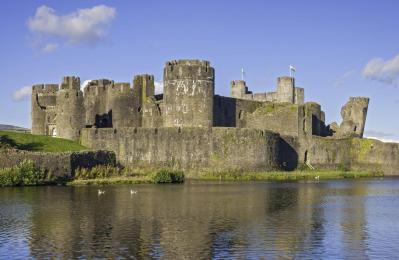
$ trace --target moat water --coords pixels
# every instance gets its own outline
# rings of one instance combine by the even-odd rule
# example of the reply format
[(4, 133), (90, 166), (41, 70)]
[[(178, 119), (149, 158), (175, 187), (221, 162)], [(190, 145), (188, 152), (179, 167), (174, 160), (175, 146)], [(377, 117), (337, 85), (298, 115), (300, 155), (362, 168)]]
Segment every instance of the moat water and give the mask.
[[(399, 255), (399, 179), (384, 178), (368, 180), (348, 180), (290, 183), (209, 183), (193, 182), (182, 185), (150, 185), (104, 186), (105, 194), (98, 196), (98, 187), (50, 187), (0, 188), (0, 259), (36, 259), (99, 258), (112, 259), (119, 258), (144, 259), (397, 259)], [(130, 189), (137, 190), (137, 194), (131, 194)]]

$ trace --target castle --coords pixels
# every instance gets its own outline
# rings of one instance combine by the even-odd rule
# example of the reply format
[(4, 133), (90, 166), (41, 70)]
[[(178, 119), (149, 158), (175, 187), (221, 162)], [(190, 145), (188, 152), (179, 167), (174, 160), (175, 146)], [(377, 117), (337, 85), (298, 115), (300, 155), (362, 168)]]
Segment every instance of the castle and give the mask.
[[(355, 158), (357, 149), (365, 148), (359, 142), (363, 136), (367, 113), (369, 99), (364, 97), (351, 97), (341, 110), (342, 120), (341, 124), (334, 123), (327, 125), (320, 105), (314, 102), (305, 102), (305, 90), (295, 86), (295, 78), (286, 76), (277, 78), (277, 87), (275, 92), (259, 93), (251, 93), (243, 80), (235, 80), (231, 82), (231, 97), (215, 95), (215, 71), (208, 61), (198, 60), (177, 60), (167, 62), (164, 69), (163, 94), (155, 95), (154, 76), (145, 74), (135, 76), (132, 85), (105, 79), (91, 80), (82, 92), (80, 79), (76, 77), (65, 77), (60, 85), (54, 84), (36, 85), (32, 87), (32, 134), (50, 135), (78, 141), (90, 148), (111, 150), (115, 152), (120, 163), (124, 165), (143, 166), (162, 166), (189, 169), (205, 168), (222, 170), (239, 169), (245, 170), (292, 169), (303, 163), (313, 167), (333, 167), (344, 164), (355, 167), (369, 165), (368, 156), (377, 158), (376, 167), (384, 167), (372, 150), (374, 146), (366, 154), (366, 158)], [(390, 148), (382, 143), (380, 146), (387, 150), (388, 155), (396, 158), (396, 148)]]

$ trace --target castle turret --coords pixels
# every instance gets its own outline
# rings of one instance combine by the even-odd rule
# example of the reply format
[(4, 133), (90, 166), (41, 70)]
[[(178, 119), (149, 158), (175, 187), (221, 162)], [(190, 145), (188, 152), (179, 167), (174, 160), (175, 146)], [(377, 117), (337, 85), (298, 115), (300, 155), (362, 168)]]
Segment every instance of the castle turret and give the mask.
[(164, 127), (178, 126), (197, 127), (211, 127), (213, 123), (213, 107), (214, 85), (214, 70), (208, 61), (196, 60), (180, 60), (167, 62), (164, 71), (164, 107), (165, 111), (164, 118)]
[(141, 126), (141, 111), (138, 111), (134, 104), (134, 100), (133, 89), (131, 88), (129, 83), (116, 83), (108, 88), (107, 108), (112, 119), (112, 128), (129, 127), (137, 127)]
[(54, 123), (56, 101), (56, 97), (58, 89), (58, 84), (44, 84), (32, 86), (31, 105), (31, 110), (32, 122), (31, 133), (41, 135), (53, 135), (52, 131), (49, 131), (49, 124)]
[(109, 89), (114, 86), (114, 81), (106, 79), (96, 79), (98, 80), (93, 80), (88, 83), (84, 90), (84, 96), (85, 118), (85, 126), (108, 127), (112, 127), (112, 119), (107, 105)]
[(80, 136), (80, 131), (84, 126), (85, 111), (83, 103), (83, 94), (80, 88), (80, 77), (64, 77), (63, 82), (61, 85), (57, 95), (56, 114), (57, 112), (56, 120), (57, 132), (57, 136), (71, 140), (78, 141)]
[(136, 101), (135, 100), (136, 104), (141, 111), (142, 108), (144, 103), (146, 102), (147, 98), (154, 96), (155, 92), (154, 77), (153, 75), (143, 74), (141, 75), (137, 75), (134, 77), (133, 84), (133, 90)]
[(294, 103), (295, 101), (295, 79), (292, 77), (283, 76), (285, 77), (278, 77), (277, 82), (277, 102), (282, 103)]
[(231, 84), (231, 97), (236, 98), (243, 98), (246, 93), (247, 95), (248, 90), (248, 86), (247, 88), (246, 83), (244, 80), (232, 80), (230, 86)]

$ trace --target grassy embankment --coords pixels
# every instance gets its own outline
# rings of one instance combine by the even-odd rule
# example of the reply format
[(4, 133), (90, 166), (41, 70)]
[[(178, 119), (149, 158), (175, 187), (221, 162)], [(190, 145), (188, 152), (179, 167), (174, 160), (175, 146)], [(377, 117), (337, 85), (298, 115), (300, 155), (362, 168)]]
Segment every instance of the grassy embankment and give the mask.
[(212, 180), (235, 181), (288, 181), (311, 180), (333, 179), (352, 178), (363, 178), (380, 177), (384, 175), (379, 172), (355, 171), (331, 170), (295, 170), (293, 171), (288, 171), (254, 172), (240, 172), (242, 171), (234, 172), (211, 172), (201, 173), (197, 179), (204, 180)]
[(94, 185), (117, 184), (133, 184), (152, 183), (156, 184), (163, 183), (180, 183), (184, 182), (184, 172), (169, 169), (147, 170), (135, 170), (127, 168), (122, 168), (107, 166), (97, 166), (90, 169), (83, 168), (75, 170), (75, 175), (74, 180), (70, 181), (67, 185)]
[(68, 140), (59, 138), (55, 138), (48, 136), (35, 135), (18, 132), (8, 131), (0, 131), (0, 148), (13, 148), (21, 150), (33, 151), (50, 152), (59, 152), (78, 151), (87, 150), (87, 148), (75, 142)]
[[(33, 135), (31, 134), (13, 131), (8, 131), (0, 130), (0, 149), (14, 149), (39, 152), (67, 152), (87, 150), (87, 148), (69, 140), (59, 138), (55, 138), (47, 136)], [(30, 186), (50, 184), (55, 183), (51, 176), (42, 169), (41, 169), (30, 160), (26, 160), (14, 166), (0, 169), (0, 187), (5, 186)]]

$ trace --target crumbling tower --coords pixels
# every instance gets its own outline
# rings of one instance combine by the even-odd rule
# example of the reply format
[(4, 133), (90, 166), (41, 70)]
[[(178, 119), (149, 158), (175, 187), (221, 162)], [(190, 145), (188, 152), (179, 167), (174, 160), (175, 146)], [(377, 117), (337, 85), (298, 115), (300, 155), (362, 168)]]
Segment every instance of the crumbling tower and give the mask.
[(137, 75), (134, 77), (133, 84), (133, 93), (135, 97), (135, 100), (137, 108), (141, 110), (143, 106), (147, 99), (148, 98), (154, 96), (155, 92), (154, 77), (153, 75), (143, 74), (141, 75)]
[(178, 127), (182, 126), (191, 127), (212, 127), (213, 121), (213, 107), (214, 85), (214, 70), (210, 65), (209, 61), (197, 60), (179, 60), (167, 62), (164, 71), (164, 107), (165, 111), (164, 118), (164, 127)]
[(64, 77), (63, 82), (60, 86), (60, 90), (58, 91), (57, 98), (56, 110), (57, 116), (56, 115), (57, 135), (60, 137), (76, 141), (78, 141), (80, 136), (80, 131), (85, 125), (85, 111), (83, 101), (83, 94), (80, 88), (80, 77)]
[(363, 137), (365, 125), (367, 114), (369, 102), (369, 98), (363, 97), (350, 97), (349, 101), (342, 107), (341, 111), (341, 115), (343, 120), (336, 134), (337, 137), (358, 137), (362, 138)]
[(282, 76), (284, 77), (278, 77), (277, 82), (277, 102), (282, 103), (295, 103), (295, 79), (292, 77)]
[(143, 116), (143, 111), (146, 104), (150, 98), (154, 96), (155, 92), (154, 77), (153, 75), (145, 74), (141, 74), (139, 75), (135, 75), (134, 79), (133, 80), (133, 105), (136, 112), (135, 117), (135, 122), (137, 122), (137, 126), (142, 126)]
[(31, 106), (32, 125), (31, 132), (32, 134), (45, 135), (54, 135), (53, 131), (49, 130), (49, 125), (54, 123), (55, 113), (56, 99), (58, 88), (58, 84), (47, 84), (45, 85), (41, 84), (39, 85), (35, 85), (32, 87)]

